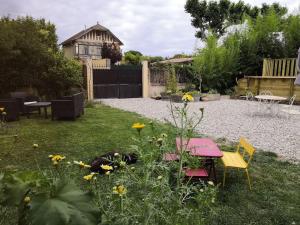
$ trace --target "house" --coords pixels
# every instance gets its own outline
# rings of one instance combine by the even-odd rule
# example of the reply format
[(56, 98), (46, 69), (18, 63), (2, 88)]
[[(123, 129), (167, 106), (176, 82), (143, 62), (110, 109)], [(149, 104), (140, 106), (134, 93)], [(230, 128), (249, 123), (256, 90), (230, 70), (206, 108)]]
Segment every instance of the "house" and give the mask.
[(101, 53), (102, 47), (104, 43), (110, 44), (114, 44), (118, 48), (124, 44), (111, 32), (111, 31), (98, 23), (97, 24), (87, 29), (83, 30), (66, 40), (61, 43), (64, 53), (67, 58), (75, 58), (83, 60), (88, 58), (93, 59), (101, 59)]

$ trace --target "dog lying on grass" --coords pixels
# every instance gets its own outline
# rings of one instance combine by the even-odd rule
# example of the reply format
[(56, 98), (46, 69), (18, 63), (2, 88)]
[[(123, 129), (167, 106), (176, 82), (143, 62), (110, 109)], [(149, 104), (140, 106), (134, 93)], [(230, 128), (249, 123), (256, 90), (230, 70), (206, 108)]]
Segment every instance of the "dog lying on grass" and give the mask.
[(91, 163), (90, 165), (91, 165), (90, 171), (93, 172), (101, 174), (105, 174), (108, 170), (103, 169), (101, 166), (103, 165), (107, 165), (112, 167), (112, 170), (109, 171), (111, 172), (115, 171), (114, 170), (119, 168), (121, 163), (124, 163), (128, 165), (136, 163), (138, 158), (136, 154), (134, 153), (127, 153), (129, 154), (120, 153), (114, 151), (107, 153), (95, 158)]

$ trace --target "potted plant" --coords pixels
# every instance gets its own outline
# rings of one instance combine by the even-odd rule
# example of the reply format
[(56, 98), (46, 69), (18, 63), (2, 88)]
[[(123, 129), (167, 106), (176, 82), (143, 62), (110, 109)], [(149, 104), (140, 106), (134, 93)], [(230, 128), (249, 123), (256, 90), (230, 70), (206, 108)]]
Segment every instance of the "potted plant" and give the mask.
[(182, 98), (184, 94), (182, 91), (178, 91), (175, 93), (171, 94), (171, 100), (174, 102), (182, 102)]
[(201, 97), (200, 91), (194, 90), (187, 93), (191, 95), (192, 95), (194, 99), (195, 103), (196, 102), (200, 101), (200, 97)]
[(166, 92), (162, 92), (160, 93), (162, 101), (163, 100), (169, 100), (171, 96), (172, 92), (170, 91), (164, 91)]
[(220, 100), (221, 96), (216, 90), (212, 89), (210, 90), (209, 91), (209, 92), (205, 94), (204, 93), (202, 98), (201, 96), (201, 100), (204, 101), (209, 101)]
[(225, 91), (225, 95), (222, 95), (221, 98), (224, 99), (230, 99), (234, 92), (232, 89), (226, 89)]

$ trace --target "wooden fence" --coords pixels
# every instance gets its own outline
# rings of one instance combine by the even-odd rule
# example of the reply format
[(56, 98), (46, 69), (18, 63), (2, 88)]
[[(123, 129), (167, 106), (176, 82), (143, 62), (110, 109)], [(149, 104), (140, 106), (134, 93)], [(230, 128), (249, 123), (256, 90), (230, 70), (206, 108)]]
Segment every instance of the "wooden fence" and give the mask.
[(295, 58), (289, 58), (285, 59), (264, 59), (263, 64), (263, 69), (262, 76), (265, 77), (296, 77), (297, 75), (297, 59)]
[(256, 95), (257, 94), (264, 90), (269, 90), (275, 95), (284, 97), (289, 98), (294, 95), (296, 95), (296, 101), (300, 101), (300, 86), (293, 85), (297, 75), (297, 58), (289, 58), (287, 59), (264, 59), (263, 63), (263, 67), (262, 76), (246, 76), (245, 78), (238, 80), (238, 85), (236, 90), (238, 95), (245, 95), (246, 91), (250, 91)]

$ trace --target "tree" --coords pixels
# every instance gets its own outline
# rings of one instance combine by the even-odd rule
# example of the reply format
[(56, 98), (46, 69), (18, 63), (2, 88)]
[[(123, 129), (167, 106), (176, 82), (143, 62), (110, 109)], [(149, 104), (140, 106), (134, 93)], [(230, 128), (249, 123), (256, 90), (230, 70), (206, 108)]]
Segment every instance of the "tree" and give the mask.
[(191, 57), (189, 55), (182, 53), (180, 54), (176, 54), (171, 58), (186, 58)]
[(205, 40), (205, 47), (199, 50), (194, 59), (193, 65), (195, 76), (194, 84), (200, 84), (203, 90), (215, 89), (222, 93), (226, 93), (226, 89), (230, 89), (236, 84), (235, 80), (245, 76), (258, 76), (262, 75), (263, 58), (289, 58), (296, 57), (298, 49), (300, 45), (300, 16), (294, 15), (284, 16), (279, 12), (272, 8), (263, 14), (261, 12), (255, 19), (247, 19), (247, 29), (228, 34), (221, 42), (214, 33), (209, 34)]
[(263, 58), (271, 58), (275, 59), (277, 58), (292, 57), (285, 54), (286, 44), (280, 36), (282, 36), (282, 32), (284, 19), (272, 9), (265, 14), (261, 14), (254, 20), (248, 20), (248, 30), (241, 36), (240, 49), (240, 68), (243, 74), (246, 75), (253, 76), (257, 75), (258, 76), (262, 74)]
[(297, 56), (298, 50), (300, 46), (300, 14), (298, 15), (290, 15), (285, 21), (283, 30), (284, 38), (286, 44), (285, 51), (286, 51), (285, 55), (288, 57), (292, 57), (296, 58)]
[[(78, 78), (78, 74), (82, 72), (79, 66), (74, 66), (72, 72), (69, 72), (69, 64), (75, 65), (75, 63), (63, 58), (63, 54), (58, 47), (55, 25), (42, 19), (35, 19), (31, 17), (21, 17), (14, 19), (6, 17), (0, 19), (0, 94), (6, 94), (11, 91), (14, 91), (21, 88), (32, 88), (36, 90), (41, 94), (46, 94), (49, 96), (55, 96), (59, 93), (62, 93), (72, 86), (81, 86), (82, 79)], [(67, 75), (71, 79), (62, 79), (62, 77), (57, 77), (53, 74)], [(50, 86), (58, 83), (60, 85)]]
[(235, 3), (231, 2), (228, 0), (213, 1), (201, 0), (202, 1), (194, 0), (187, 0), (185, 7), (185, 11), (191, 15), (192, 19), (192, 24), (195, 28), (199, 29), (196, 33), (196, 37), (197, 37), (203, 40), (205, 39), (209, 30), (218, 37), (222, 36), (226, 32), (226, 28), (231, 25), (241, 23), (245, 15), (253, 19), (254, 19), (260, 14), (266, 14), (268, 10), (273, 9), (277, 14), (282, 16), (287, 12), (287, 8), (281, 6), (277, 3), (273, 3), (272, 5), (263, 4), (262, 8), (252, 7), (242, 1)]
[(77, 60), (71, 60), (66, 58), (61, 51), (60, 51), (53, 54), (52, 62), (50, 67), (48, 73), (44, 73), (44, 74), (41, 78), (41, 82), (39, 85), (39, 93), (42, 95), (55, 97), (64, 94), (69, 94), (68, 91), (73, 87), (77, 87), (82, 88), (83, 77), (82, 74), (82, 67)]
[(271, 5), (269, 5), (265, 3), (263, 3), (261, 8), (260, 11), (262, 15), (266, 15), (271, 10), (273, 10), (275, 14), (279, 15), (277, 16), (282, 16), (286, 14), (288, 11), (286, 7), (280, 6), (280, 4), (278, 3), (274, 3)]
[(163, 60), (165, 59), (161, 56), (146, 56), (145, 59), (146, 60), (150, 62), (151, 63), (158, 62)]
[(125, 63), (133, 65), (138, 65), (143, 61), (145, 60), (151, 63), (162, 61), (164, 58), (160, 56), (144, 56), (141, 52), (133, 50), (132, 50), (125, 52), (124, 57), (124, 59)]
[(129, 50), (131, 51), (127, 51), (125, 54), (125, 55), (128, 54), (132, 54), (136, 56), (143, 56), (143, 54), (141, 52), (133, 50)]
[(142, 60), (142, 56), (144, 55), (138, 51), (131, 50), (126, 52), (125, 51), (125, 55), (124, 58), (126, 63), (129, 64), (134, 65), (138, 65), (140, 64)]
[(110, 59), (112, 64), (116, 64), (114, 63), (121, 61), (122, 57), (122, 54), (119, 47), (115, 44), (104, 43), (102, 47), (102, 53), (101, 51), (102, 58), (108, 58)]

